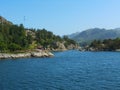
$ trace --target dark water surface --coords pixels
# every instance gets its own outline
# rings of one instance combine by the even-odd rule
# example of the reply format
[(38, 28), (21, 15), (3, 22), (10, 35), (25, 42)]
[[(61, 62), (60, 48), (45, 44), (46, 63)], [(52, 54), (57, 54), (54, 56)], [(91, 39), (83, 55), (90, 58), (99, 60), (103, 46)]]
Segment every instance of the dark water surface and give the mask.
[(25, 59), (7, 60), (0, 60), (0, 90), (120, 90), (120, 52), (87, 52), (71, 51), (68, 51), (64, 52), (58, 52), (54, 53), (56, 57), (50, 58), (29, 58)]

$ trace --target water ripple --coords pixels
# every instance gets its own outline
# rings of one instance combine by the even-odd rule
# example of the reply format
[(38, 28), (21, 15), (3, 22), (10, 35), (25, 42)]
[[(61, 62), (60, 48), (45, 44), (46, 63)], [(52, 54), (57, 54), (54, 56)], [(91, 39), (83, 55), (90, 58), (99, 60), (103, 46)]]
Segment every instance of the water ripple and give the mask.
[(67, 51), (65, 52), (59, 52), (55, 53), (55, 57), (53, 58), (30, 58), (26, 59), (8, 60), (4, 60), (0, 61), (0, 90), (120, 90), (120, 64), (119, 66), (120, 61), (120, 57), (119, 52), (87, 52), (71, 51)]

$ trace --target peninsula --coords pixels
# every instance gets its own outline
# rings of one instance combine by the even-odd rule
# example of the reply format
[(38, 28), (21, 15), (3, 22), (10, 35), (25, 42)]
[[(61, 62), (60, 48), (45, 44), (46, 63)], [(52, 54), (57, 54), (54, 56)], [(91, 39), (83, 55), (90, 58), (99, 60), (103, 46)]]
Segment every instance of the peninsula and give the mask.
[[(5, 19), (4, 17), (0, 16), (0, 59), (7, 58), (13, 58), (30, 57), (44, 57), (55, 56), (49, 51), (63, 51), (69, 49), (74, 49), (78, 47), (75, 41), (71, 39), (70, 39), (66, 36), (61, 37), (57, 35), (53, 34), (54, 33), (45, 29), (41, 29), (25, 28), (23, 24), (18, 25), (14, 24), (11, 22)], [(16, 53), (17, 51), (17, 54), (14, 54), (12, 53)], [(23, 51), (22, 52), (22, 53), (19, 52)], [(26, 52), (27, 51), (29, 52)]]

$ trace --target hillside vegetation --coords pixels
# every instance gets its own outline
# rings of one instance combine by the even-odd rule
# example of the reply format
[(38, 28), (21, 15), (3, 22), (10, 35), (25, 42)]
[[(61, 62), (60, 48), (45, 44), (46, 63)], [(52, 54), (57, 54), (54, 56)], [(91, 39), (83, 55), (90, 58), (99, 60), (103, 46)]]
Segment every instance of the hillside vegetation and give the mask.
[(0, 16), (0, 52), (10, 52), (26, 50), (30, 50), (38, 48), (41, 49), (47, 49), (51, 50), (58, 49), (58, 48), (63, 49), (63, 47), (60, 47), (59, 44), (62, 44), (66, 50), (70, 45), (76, 46), (76, 42), (75, 41), (70, 39), (66, 36), (62, 37), (56, 35), (51, 32), (46, 30), (47, 29), (27, 29), (22, 25), (24, 24), (16, 25), (12, 23), (13, 22), (8, 21), (4, 18)]
[(94, 40), (90, 45), (89, 48), (91, 48), (95, 51), (120, 51), (120, 38), (115, 38), (117, 39), (106, 39), (102, 41), (98, 40)]

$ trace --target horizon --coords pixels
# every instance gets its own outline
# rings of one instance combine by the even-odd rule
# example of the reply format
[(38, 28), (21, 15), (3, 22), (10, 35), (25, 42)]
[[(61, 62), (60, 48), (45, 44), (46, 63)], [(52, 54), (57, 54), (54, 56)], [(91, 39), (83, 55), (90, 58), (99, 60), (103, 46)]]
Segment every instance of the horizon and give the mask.
[(119, 22), (120, 24), (120, 17), (119, 19), (120, 13), (119, 9), (120, 7), (119, 5), (120, 1), (118, 0), (100, 0), (102, 1), (92, 0), (89, 1), (85, 0), (78, 0), (74, 1), (70, 0), (63, 0), (59, 1), (51, 0), (52, 1), (44, 0), (40, 0), (32, 1), (34, 0), (28, 1), (29, 0), (24, 1), (24, 0), (19, 1), (15, 1), (13, 0), (10, 2), (7, 0), (3, 0), (5, 1), (1, 1), (0, 11), (1, 11), (0, 15), (7, 19), (15, 24), (21, 24), (21, 23), (27, 28), (33, 28), (40, 29), (44, 28), (48, 30), (49, 31), (51, 31), (57, 35), (61, 35), (60, 36), (64, 35), (68, 35), (76, 32), (80, 32), (91, 28), (100, 28), (111, 29), (118, 28), (120, 27)]

